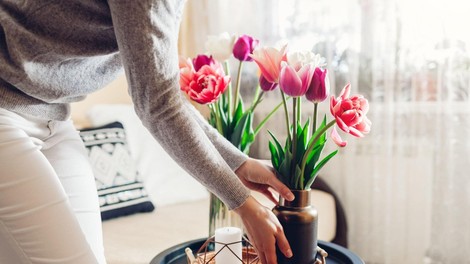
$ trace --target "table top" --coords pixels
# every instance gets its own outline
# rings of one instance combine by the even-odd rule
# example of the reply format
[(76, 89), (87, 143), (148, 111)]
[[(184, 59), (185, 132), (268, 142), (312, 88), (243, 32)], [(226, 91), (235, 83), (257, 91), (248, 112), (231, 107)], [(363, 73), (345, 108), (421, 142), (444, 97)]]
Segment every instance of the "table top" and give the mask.
[[(156, 256), (149, 264), (187, 264), (187, 261), (185, 252), (185, 248), (189, 247), (193, 252), (198, 251), (207, 239), (205, 238), (185, 242), (167, 249)], [(323, 249), (328, 252), (328, 255), (326, 263), (329, 264), (365, 264), (356, 254), (349, 250), (345, 248), (335, 244), (328, 242), (322, 241), (318, 241), (318, 245)]]

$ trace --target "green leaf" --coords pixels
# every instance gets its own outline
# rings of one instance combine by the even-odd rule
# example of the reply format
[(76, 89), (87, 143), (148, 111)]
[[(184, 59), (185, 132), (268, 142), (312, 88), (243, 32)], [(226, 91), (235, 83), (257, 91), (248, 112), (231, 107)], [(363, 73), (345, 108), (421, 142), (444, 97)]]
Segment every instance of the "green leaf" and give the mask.
[(305, 175), (310, 175), (314, 168), (323, 150), (324, 144), (314, 147), (313, 149), (307, 158), (307, 162), (305, 168), (305, 172), (304, 170)]
[(292, 155), (290, 152), (286, 152), (285, 154), (285, 158), (281, 163), (279, 167), (279, 171), (278, 171), (280, 178), (281, 181), (289, 187), (293, 187), (290, 182), (289, 180), (291, 179), (291, 171)]
[(301, 174), (301, 170), (300, 166), (296, 164), (295, 166), (295, 170), (294, 177), (292, 177), (292, 185), (294, 189), (299, 190), (297, 189), (302, 189), (300, 185), (300, 180), (302, 175)]
[(234, 146), (235, 146), (241, 150), (243, 150), (241, 148), (242, 144), (241, 144), (244, 131), (245, 131), (245, 127), (246, 127), (249, 120), (249, 114), (247, 113), (245, 113), (240, 119), (234, 128), (232, 135), (230, 136), (230, 140)]
[(243, 117), (245, 113), (244, 112), (243, 102), (240, 100), (237, 105), (233, 116), (232, 123), (233, 130), (235, 130), (235, 128)]
[(338, 150), (335, 150), (327, 156), (321, 161), (320, 161), (311, 174), (305, 186), (306, 188), (310, 188), (314, 181), (318, 173), (323, 166), (333, 157), (338, 153)]
[(244, 125), (244, 128), (242, 132), (240, 146), (241, 144), (241, 149), (244, 153), (248, 154), (249, 148), (252, 142), (254, 141), (255, 137), (252, 124), (253, 122), (253, 112), (249, 111), (245, 113), (247, 117), (246, 121)]
[(280, 144), (276, 137), (269, 131), (268, 132), (271, 136), (278, 150), (279, 156), (279, 157), (281, 161), (284, 160), (285, 156), (285, 151), (284, 149)]
[(276, 171), (279, 169), (279, 154), (274, 144), (270, 141), (269, 144), (269, 148), (271, 155), (271, 162), (273, 166)]
[(323, 128), (326, 126), (326, 115), (325, 115), (323, 120), (319, 127), (316, 130), (313, 134), (309, 141), (308, 145), (310, 145), (312, 143), (313, 139), (315, 139), (322, 129)]
[(309, 126), (309, 121), (308, 118), (303, 128), (299, 125), (298, 128), (298, 132), (296, 156), (296, 163), (300, 164), (307, 148), (306, 148)]
[(222, 102), (218, 101), (215, 105), (215, 107), (218, 107), (219, 109), (220, 116), (222, 128), (223, 134), (222, 134), (226, 139), (230, 131), (229, 130), (229, 117), (226, 115), (230, 114), (222, 108), (224, 108)]
[[(306, 164), (304, 173), (306, 174), (304, 175), (309, 175), (310, 173), (314, 168), (323, 150), (324, 146), (326, 142), (326, 133), (323, 133), (318, 139), (315, 143), (315, 144), (311, 152), (307, 154)], [(313, 139), (318, 135), (320, 130), (326, 126), (326, 115), (325, 115), (323, 120), (319, 127), (315, 132), (310, 139), (306, 148), (308, 149), (311, 144), (314, 144)]]

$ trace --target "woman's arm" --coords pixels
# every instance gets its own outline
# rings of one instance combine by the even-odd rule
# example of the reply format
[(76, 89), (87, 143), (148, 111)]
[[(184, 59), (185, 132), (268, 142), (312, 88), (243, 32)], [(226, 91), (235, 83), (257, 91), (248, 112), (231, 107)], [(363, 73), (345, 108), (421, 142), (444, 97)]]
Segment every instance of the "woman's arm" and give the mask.
[[(143, 123), (162, 146), (182, 167), (218, 196), (231, 208), (237, 208), (245, 202), (249, 195), (248, 189), (242, 184), (231, 168), (213, 145), (184, 102), (179, 86), (179, 69), (178, 64), (177, 41), (179, 22), (184, 2), (180, 0), (142, 0), (136, 1), (108, 0), (122, 61), (125, 69), (129, 84), (130, 92), (136, 112)], [(241, 157), (237, 157), (231, 166), (241, 166), (237, 163), (243, 162)]]

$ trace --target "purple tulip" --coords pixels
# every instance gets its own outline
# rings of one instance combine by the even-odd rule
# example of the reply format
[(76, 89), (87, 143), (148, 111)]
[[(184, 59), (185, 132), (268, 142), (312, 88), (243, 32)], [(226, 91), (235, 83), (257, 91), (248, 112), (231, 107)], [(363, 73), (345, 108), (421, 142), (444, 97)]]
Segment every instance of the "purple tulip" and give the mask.
[(280, 86), (283, 92), (288, 95), (293, 97), (297, 97), (302, 96), (306, 93), (308, 88), (310, 85), (314, 72), (314, 67), (310, 64), (305, 65), (297, 71), (293, 67), (289, 65), (285, 62), (283, 62), (281, 71), (280, 76)]
[(241, 61), (250, 61), (254, 60), (249, 56), (254, 52), (252, 51), (258, 46), (259, 40), (253, 38), (253, 37), (246, 35), (241, 35), (236, 41), (233, 48), (233, 54), (235, 58)]
[(212, 56), (202, 55), (198, 55), (197, 57), (193, 59), (193, 65), (196, 72), (205, 65), (210, 65), (208, 66), (215, 64), (215, 62)]
[(272, 83), (266, 80), (266, 79), (262, 74), (259, 79), (260, 87), (263, 91), (271, 91), (277, 88), (278, 83)]
[(315, 70), (312, 80), (308, 89), (306, 93), (306, 96), (307, 100), (317, 103), (324, 101), (329, 95), (329, 83), (327, 75), (327, 69), (322, 70), (321, 68), (317, 67)]

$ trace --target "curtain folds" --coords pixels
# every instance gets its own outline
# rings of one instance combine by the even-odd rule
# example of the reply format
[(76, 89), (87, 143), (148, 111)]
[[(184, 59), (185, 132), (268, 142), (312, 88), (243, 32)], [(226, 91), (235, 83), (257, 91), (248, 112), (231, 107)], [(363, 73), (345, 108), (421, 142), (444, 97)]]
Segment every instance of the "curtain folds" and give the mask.
[[(337, 94), (348, 81), (352, 84), (352, 93), (364, 94), (370, 101), (369, 119), (373, 122), (371, 134), (361, 139), (344, 136), (349, 144), (322, 170), (321, 175), (337, 192), (345, 207), (349, 228), (350, 249), (358, 253), (367, 263), (388, 264), (396, 263), (463, 264), (470, 263), (470, 220), (470, 176), (467, 169), (470, 160), (470, 38), (465, 25), (470, 24), (470, 19), (465, 10), (470, 10), (470, 5), (464, 1), (450, 0), (443, 3), (437, 1), (407, 0), (240, 0), (193, 0), (188, 2), (187, 29), (180, 39), (189, 57), (204, 51), (204, 42), (208, 34), (217, 34), (225, 31), (237, 34), (250, 34), (260, 39), (264, 45), (274, 45), (284, 41), (289, 42), (290, 49), (309, 49), (325, 57), (329, 68), (332, 93)], [(258, 136), (252, 155), (269, 159), (267, 144), (269, 136)], [(268, 107), (280, 99), (273, 93), (268, 96), (258, 116), (270, 112)], [(278, 135), (284, 133), (284, 127), (272, 119), (266, 128)], [(311, 115), (312, 106), (305, 102), (302, 107), (306, 116)], [(327, 105), (319, 109), (330, 118)], [(274, 118), (283, 118), (283, 113), (278, 113)], [(335, 147), (330, 143), (330, 151)]]

